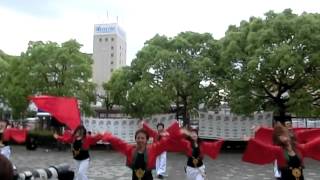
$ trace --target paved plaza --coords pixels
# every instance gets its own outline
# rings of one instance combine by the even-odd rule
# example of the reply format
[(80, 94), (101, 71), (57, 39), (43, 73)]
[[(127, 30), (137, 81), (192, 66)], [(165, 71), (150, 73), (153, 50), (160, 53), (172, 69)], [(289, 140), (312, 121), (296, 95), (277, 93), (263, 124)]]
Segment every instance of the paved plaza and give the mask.
[[(232, 153), (222, 152), (216, 160), (211, 160), (207, 158), (205, 160), (206, 167), (209, 180), (272, 180), (273, 178), (272, 165), (263, 166), (259, 166), (241, 162), (241, 153)], [(125, 158), (120, 154), (112, 150), (104, 150), (90, 150), (91, 160), (88, 176), (90, 180), (131, 180), (131, 172), (125, 165)], [(63, 151), (53, 150), (47, 150), (39, 147), (36, 151), (27, 151), (24, 146), (12, 146), (12, 160), (19, 170), (19, 171), (29, 170), (37, 168), (45, 168), (51, 165), (55, 165), (63, 163), (68, 163), (73, 166), (73, 162), (70, 150)], [(165, 179), (172, 180), (184, 180), (184, 166), (186, 162), (186, 158), (184, 155), (176, 153), (169, 153), (168, 156), (167, 168), (169, 176)], [(320, 180), (320, 162), (308, 159), (306, 159), (305, 162), (306, 169), (305, 170), (305, 180)]]

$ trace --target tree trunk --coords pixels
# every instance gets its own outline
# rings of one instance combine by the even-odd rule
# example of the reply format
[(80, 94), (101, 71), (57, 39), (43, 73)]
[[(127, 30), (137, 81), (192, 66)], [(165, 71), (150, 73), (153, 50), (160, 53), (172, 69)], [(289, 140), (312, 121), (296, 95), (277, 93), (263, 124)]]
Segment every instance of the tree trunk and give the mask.
[(190, 124), (190, 120), (188, 116), (188, 109), (187, 104), (188, 106), (187, 97), (184, 97), (182, 98), (183, 102), (183, 126), (185, 127), (189, 127)]
[(179, 106), (179, 97), (177, 97), (176, 104), (176, 120), (179, 120), (180, 111)]
[(281, 99), (279, 99), (278, 103), (277, 101), (278, 107), (278, 111), (275, 117), (275, 121), (280, 121), (278, 122), (285, 123), (283, 122), (290, 120), (291, 122), (291, 117), (287, 115), (287, 108), (284, 102), (283, 103)]

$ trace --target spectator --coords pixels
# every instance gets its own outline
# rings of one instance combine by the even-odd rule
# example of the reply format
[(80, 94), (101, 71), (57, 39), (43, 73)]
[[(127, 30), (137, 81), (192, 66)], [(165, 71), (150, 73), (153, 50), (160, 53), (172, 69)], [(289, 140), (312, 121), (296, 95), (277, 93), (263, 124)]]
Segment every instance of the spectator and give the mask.
[(13, 167), (10, 161), (4, 156), (0, 154), (0, 179), (3, 180), (13, 180), (14, 178)]

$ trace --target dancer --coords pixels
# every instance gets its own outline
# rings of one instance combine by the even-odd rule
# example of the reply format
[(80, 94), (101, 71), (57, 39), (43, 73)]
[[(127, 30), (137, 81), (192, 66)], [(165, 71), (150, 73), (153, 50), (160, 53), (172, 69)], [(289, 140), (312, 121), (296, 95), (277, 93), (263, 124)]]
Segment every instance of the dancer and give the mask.
[(277, 159), (277, 164), (282, 175), (277, 179), (284, 180), (304, 180), (303, 171), (304, 166), (303, 163), (303, 157), (307, 156), (319, 160), (320, 158), (320, 153), (316, 146), (320, 143), (320, 138), (314, 140), (303, 145), (301, 144), (296, 144), (294, 139), (290, 138), (290, 134), (288, 129), (284, 127), (280, 124), (277, 124), (274, 129), (273, 134), (273, 141), (275, 145), (267, 144), (257, 139), (250, 139), (248, 143), (247, 148), (243, 156), (243, 161), (258, 164), (265, 164), (273, 162)]
[[(283, 123), (285, 128), (288, 130), (289, 137), (292, 141), (297, 143), (300, 144), (304, 144), (308, 142), (310, 142), (320, 136), (320, 131), (319, 129), (305, 128), (292, 128), (292, 122), (289, 120), (287, 120)], [(270, 145), (273, 145), (273, 140), (272, 135), (273, 137), (274, 130), (273, 128), (259, 127), (254, 128), (256, 129), (254, 139), (266, 143)], [(275, 179), (281, 179), (281, 173), (278, 167), (277, 159), (275, 159), (274, 164), (274, 169), (273, 167), (274, 175)], [(278, 122), (277, 122), (278, 127), (282, 123)]]
[(206, 155), (213, 159), (216, 159), (223, 143), (223, 140), (218, 140), (214, 142), (206, 142), (202, 140), (198, 137), (198, 132), (196, 129), (186, 130), (184, 129), (180, 131), (183, 134), (187, 136), (187, 140), (183, 138), (182, 139), (178, 139), (175, 144), (177, 149), (175, 150), (178, 151), (183, 151), (187, 156), (188, 157), (187, 162), (186, 172), (187, 180), (202, 180), (206, 179), (205, 166), (203, 162), (203, 158), (205, 154)]
[(177, 136), (179, 131), (179, 126), (177, 122), (175, 122), (166, 130), (170, 135), (167, 137), (163, 138), (159, 141), (151, 144), (147, 144), (149, 137), (148, 133), (144, 129), (140, 129), (136, 131), (135, 135), (135, 139), (136, 143), (135, 145), (130, 144), (116, 137), (109, 133), (105, 133), (103, 141), (108, 142), (112, 145), (113, 148), (121, 153), (126, 156), (127, 160), (126, 165), (132, 169), (132, 180), (154, 180), (151, 172), (155, 165), (156, 157), (162, 153), (162, 152), (167, 151), (169, 147), (172, 142), (171, 139)]
[[(285, 128), (289, 129), (288, 130), (290, 140), (294, 142), (296, 141), (296, 137), (294, 131), (292, 127), (292, 123), (291, 120), (286, 120), (284, 123)], [(277, 162), (277, 158), (274, 162), (274, 176), (277, 180), (281, 179), (281, 172), (279, 168), (278, 167)]]
[[(169, 134), (165, 132), (164, 125), (163, 123), (158, 123), (156, 127), (157, 127), (157, 131), (154, 130), (147, 125), (147, 123), (143, 122), (142, 121), (143, 127), (143, 129), (147, 132), (149, 136), (153, 138), (153, 142), (157, 142), (161, 140), (161, 138), (166, 136)], [(156, 172), (158, 179), (163, 179), (166, 175), (165, 176), (166, 170), (166, 164), (167, 158), (166, 151), (165, 151), (159, 155), (156, 159)]]
[(94, 136), (89, 136), (85, 135), (87, 134), (85, 127), (83, 125), (79, 125), (75, 130), (73, 134), (67, 133), (62, 136), (60, 136), (56, 134), (54, 134), (54, 138), (61, 142), (68, 143), (72, 144), (72, 148), (73, 158), (75, 159), (76, 167), (76, 180), (86, 180), (88, 179), (86, 174), (88, 169), (89, 165), (90, 158), (89, 151), (90, 146), (95, 144), (100, 140), (102, 139), (102, 135), (98, 134)]

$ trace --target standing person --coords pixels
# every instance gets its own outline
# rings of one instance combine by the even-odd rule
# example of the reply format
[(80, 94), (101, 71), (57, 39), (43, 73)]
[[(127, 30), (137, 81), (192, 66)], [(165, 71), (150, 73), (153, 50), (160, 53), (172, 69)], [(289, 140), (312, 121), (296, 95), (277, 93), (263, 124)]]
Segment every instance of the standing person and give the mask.
[[(157, 131), (156, 131), (151, 128), (144, 122), (142, 122), (143, 124), (143, 129), (147, 132), (149, 136), (153, 138), (153, 142), (157, 142), (161, 140), (161, 138), (166, 136), (169, 135), (165, 132), (164, 125), (163, 123), (158, 123), (156, 127), (157, 127)], [(156, 172), (158, 179), (163, 179), (166, 175), (166, 164), (167, 158), (166, 151), (165, 151), (158, 156), (157, 155), (156, 162)]]
[(88, 179), (86, 174), (88, 169), (89, 165), (90, 158), (89, 151), (90, 146), (96, 144), (102, 137), (103, 136), (99, 134), (94, 136), (86, 136), (87, 133), (85, 128), (83, 125), (79, 125), (72, 134), (68, 133), (61, 136), (54, 134), (54, 138), (61, 142), (68, 143), (72, 144), (72, 148), (73, 158), (75, 159), (76, 169), (76, 180), (86, 180)]
[[(286, 120), (284, 123), (284, 127), (287, 128), (289, 134), (288, 134), (290, 139), (292, 142), (296, 142), (296, 138), (294, 132), (292, 128), (292, 124), (291, 120)], [(277, 158), (274, 162), (274, 173), (275, 179), (280, 180), (281, 178), (281, 172), (279, 168), (278, 167)]]
[(181, 151), (182, 150), (187, 156), (188, 157), (187, 162), (187, 166), (185, 170), (186, 172), (186, 179), (189, 180), (206, 180), (205, 166), (203, 162), (203, 158), (205, 154), (206, 155), (213, 159), (216, 159), (223, 143), (223, 140), (219, 140), (214, 142), (206, 142), (202, 140), (198, 137), (198, 132), (195, 128), (190, 130), (182, 130), (181, 132), (188, 137), (186, 138), (188, 139), (178, 139), (174, 145), (178, 148), (177, 151)]
[(11, 154), (11, 150), (9, 145), (8, 140), (5, 136), (5, 132), (7, 128), (8, 124), (8, 122), (3, 120), (0, 120), (0, 154), (4, 155), (7, 159), (10, 159)]
[(166, 130), (171, 134), (167, 137), (163, 138), (159, 141), (151, 144), (147, 144), (149, 137), (148, 133), (143, 129), (138, 129), (135, 134), (135, 140), (136, 144), (130, 144), (116, 137), (109, 133), (106, 133), (104, 136), (103, 141), (108, 142), (112, 145), (113, 148), (121, 153), (126, 156), (127, 162), (126, 160), (126, 164), (132, 171), (132, 180), (153, 180), (152, 171), (155, 166), (156, 157), (169, 148), (171, 142), (171, 138), (172, 138), (180, 131), (179, 126), (177, 122), (175, 122)]
[(274, 145), (268, 144), (257, 139), (250, 139), (247, 146), (245, 153), (243, 155), (243, 161), (252, 163), (257, 164), (265, 164), (273, 162), (277, 158), (277, 164), (282, 175), (277, 179), (284, 180), (304, 180), (303, 170), (304, 166), (303, 161), (303, 157), (307, 156), (319, 160), (320, 153), (318, 147), (319, 142), (320, 144), (320, 138), (315, 139), (307, 144), (296, 144), (295, 140), (290, 137), (289, 130), (281, 125), (282, 124), (277, 124), (273, 131), (273, 139)]

